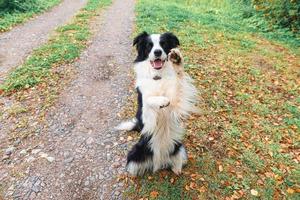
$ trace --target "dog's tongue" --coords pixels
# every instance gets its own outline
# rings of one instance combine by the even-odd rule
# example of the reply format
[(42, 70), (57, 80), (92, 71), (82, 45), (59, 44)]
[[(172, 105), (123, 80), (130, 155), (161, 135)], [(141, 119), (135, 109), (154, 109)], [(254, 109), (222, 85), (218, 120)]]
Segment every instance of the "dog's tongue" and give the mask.
[(153, 67), (156, 69), (160, 69), (161, 68), (163, 64), (162, 60), (158, 59), (154, 61), (153, 62)]

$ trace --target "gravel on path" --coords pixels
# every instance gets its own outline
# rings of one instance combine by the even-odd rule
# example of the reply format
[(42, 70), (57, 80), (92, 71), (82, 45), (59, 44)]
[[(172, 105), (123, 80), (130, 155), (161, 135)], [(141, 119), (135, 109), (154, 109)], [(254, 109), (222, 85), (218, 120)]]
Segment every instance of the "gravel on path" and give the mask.
[[(125, 133), (115, 131), (114, 128), (120, 121), (118, 114), (126, 102), (131, 81), (130, 74), (133, 59), (132, 54), (132, 42), (131, 35), (133, 30), (134, 16), (134, 0), (114, 0), (112, 5), (96, 18), (96, 23), (92, 25), (95, 33), (87, 50), (83, 52), (78, 61), (73, 65), (78, 73), (68, 86), (62, 91), (57, 103), (46, 115), (47, 126), (40, 129), (41, 135), (31, 138), (24, 142), (16, 149), (7, 149), (7, 159), (2, 161), (6, 165), (0, 171), (0, 180), (9, 180), (10, 185), (5, 193), (5, 199), (33, 199), (44, 200), (48, 199), (71, 200), (80, 199), (84, 200), (93, 199), (122, 199), (122, 193), (123, 183), (115, 181), (117, 177), (125, 172), (126, 156), (128, 145)], [(11, 176), (12, 172), (18, 172), (18, 176)]]

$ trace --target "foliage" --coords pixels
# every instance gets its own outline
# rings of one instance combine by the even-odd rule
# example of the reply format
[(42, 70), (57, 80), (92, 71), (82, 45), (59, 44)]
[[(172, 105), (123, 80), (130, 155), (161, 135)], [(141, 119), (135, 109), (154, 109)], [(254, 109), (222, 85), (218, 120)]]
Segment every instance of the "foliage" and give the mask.
[[(184, 143), (189, 153), (189, 161), (181, 176), (176, 176), (164, 169), (154, 175), (147, 174), (136, 179), (124, 178), (129, 182), (125, 199), (299, 199), (299, 176), (300, 172), (299, 161), (299, 125), (300, 95), (299, 82), (300, 56), (299, 52), (300, 42), (290, 31), (267, 30), (268, 22), (262, 18), (257, 17), (247, 4), (232, 4), (232, 0), (201, 0), (174, 1), (160, 0), (139, 0), (136, 8), (137, 16), (136, 34), (145, 30), (151, 33), (158, 33), (166, 31), (172, 31), (178, 36), (181, 42), (181, 49), (185, 57), (186, 65), (186, 71), (194, 78), (195, 83), (201, 94), (199, 106), (202, 114), (193, 116), (187, 122), (186, 136)], [(126, 117), (135, 115), (131, 104), (124, 113)]]
[(251, 2), (253, 7), (257, 12), (262, 13), (265, 18), (270, 22), (271, 26), (277, 25), (277, 26), (285, 28), (288, 28), (294, 32), (298, 32), (299, 34), (300, 28), (300, 1), (298, 0), (252, 0)]
[(0, 6), (1, 12), (13, 12), (17, 11), (22, 12), (26, 12), (36, 10), (40, 9), (39, 8), (38, 1), (36, 0), (1, 0), (0, 2)]
[(8, 31), (9, 29), (18, 24), (22, 23), (31, 17), (35, 14), (37, 14), (54, 6), (58, 4), (61, 0), (0, 0), (0, 32)]

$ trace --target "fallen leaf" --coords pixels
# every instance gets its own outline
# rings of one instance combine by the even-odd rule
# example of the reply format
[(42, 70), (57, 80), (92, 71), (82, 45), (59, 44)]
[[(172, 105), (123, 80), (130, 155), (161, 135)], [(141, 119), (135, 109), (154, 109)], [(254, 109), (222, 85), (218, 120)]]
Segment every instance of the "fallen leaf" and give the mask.
[(150, 193), (150, 197), (155, 198), (159, 195), (159, 192), (155, 191), (153, 191)]
[(189, 186), (189, 188), (194, 189), (196, 188), (196, 183), (195, 182), (191, 182)]
[(197, 174), (191, 174), (190, 177), (193, 178), (197, 176)]
[(170, 183), (174, 183), (175, 179), (174, 181), (174, 178), (171, 178), (170, 181)]
[(224, 171), (223, 170), (223, 166), (222, 165), (218, 165), (220, 166), (218, 167), (220, 172)]
[(200, 193), (204, 193), (206, 190), (207, 189), (203, 186), (198, 189), (198, 190)]
[(258, 196), (258, 191), (253, 189), (251, 189), (250, 193), (251, 191), (251, 195), (256, 196)]
[(190, 189), (188, 185), (186, 185), (185, 188), (188, 192)]
[(287, 193), (291, 194), (295, 193), (295, 190), (291, 188), (288, 188), (287, 191)]

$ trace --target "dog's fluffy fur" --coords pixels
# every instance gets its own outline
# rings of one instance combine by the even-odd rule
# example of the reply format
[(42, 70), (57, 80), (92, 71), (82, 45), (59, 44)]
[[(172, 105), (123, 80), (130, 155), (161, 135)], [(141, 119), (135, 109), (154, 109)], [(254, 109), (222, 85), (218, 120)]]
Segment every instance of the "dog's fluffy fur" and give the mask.
[(180, 174), (182, 167), (187, 161), (187, 156), (186, 151), (181, 142), (184, 134), (184, 128), (182, 122), (185, 119), (193, 112), (197, 110), (195, 106), (197, 99), (197, 89), (192, 85), (192, 80), (183, 70), (183, 58), (178, 48), (179, 44), (178, 38), (173, 33), (155, 34), (150, 35), (145, 32), (136, 37), (133, 44), (137, 47), (138, 54), (135, 61), (136, 87), (138, 95), (138, 110), (135, 118), (130, 121), (120, 124), (117, 128), (120, 130), (136, 130), (141, 132), (141, 136), (139, 142), (133, 146), (127, 157), (127, 169), (130, 174), (135, 175), (140, 175), (147, 171), (156, 171), (160, 169), (170, 167), (174, 173)]

